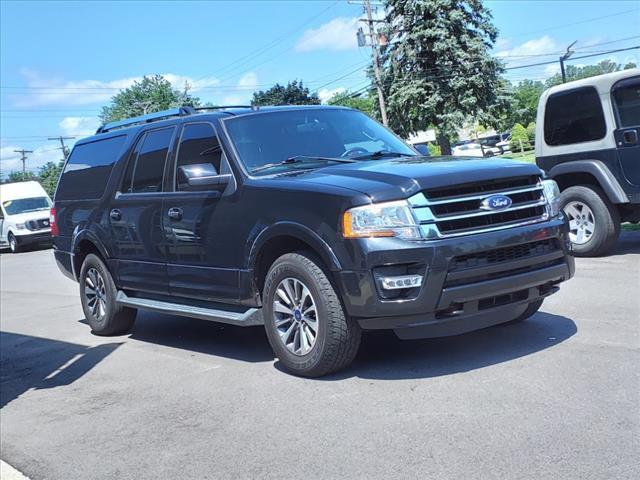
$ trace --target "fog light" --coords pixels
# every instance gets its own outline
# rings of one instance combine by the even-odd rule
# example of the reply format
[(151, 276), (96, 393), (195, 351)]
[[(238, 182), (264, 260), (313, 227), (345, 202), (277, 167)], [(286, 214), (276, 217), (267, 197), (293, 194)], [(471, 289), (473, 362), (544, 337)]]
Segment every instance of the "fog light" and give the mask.
[(382, 277), (380, 279), (383, 289), (388, 290), (402, 289), (409, 288), (413, 288), (421, 286), (423, 277), (422, 275), (404, 275), (400, 276), (396, 276)]

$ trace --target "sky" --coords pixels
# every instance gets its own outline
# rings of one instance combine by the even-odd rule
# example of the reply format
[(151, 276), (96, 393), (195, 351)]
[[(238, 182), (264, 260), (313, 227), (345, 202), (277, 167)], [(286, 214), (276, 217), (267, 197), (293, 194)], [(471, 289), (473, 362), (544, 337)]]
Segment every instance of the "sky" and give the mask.
[[(34, 150), (27, 160), (27, 169), (34, 172), (46, 162), (61, 159), (59, 144), (47, 138), (61, 135), (79, 138), (92, 134), (99, 125), (98, 113), (111, 97), (145, 75), (161, 74), (181, 90), (187, 81), (193, 95), (216, 104), (243, 104), (249, 102), (253, 91), (299, 78), (324, 100), (336, 92), (359, 89), (369, 84), (364, 71), (370, 60), (370, 48), (358, 48), (355, 34), (363, 14), (361, 5), (342, 0), (236, 1), (150, 1), (130, 2), (0, 1), (0, 175), (23, 168), (16, 149)], [(640, 45), (640, 0), (559, 1), (486, 0), (500, 34), (492, 53), (502, 58), (508, 68), (554, 60), (576, 39), (574, 57)], [(557, 64), (507, 70), (507, 78), (515, 82), (526, 78), (543, 80), (560, 70)], [(572, 61), (576, 65), (590, 64), (608, 58), (623, 64), (632, 60), (640, 65), (640, 49)]]

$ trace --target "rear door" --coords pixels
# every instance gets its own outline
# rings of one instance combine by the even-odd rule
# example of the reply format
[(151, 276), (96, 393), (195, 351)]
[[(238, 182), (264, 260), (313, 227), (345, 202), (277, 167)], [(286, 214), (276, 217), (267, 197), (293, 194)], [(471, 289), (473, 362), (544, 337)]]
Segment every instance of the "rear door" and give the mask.
[(175, 165), (172, 169), (171, 188), (174, 192), (166, 194), (163, 210), (163, 219), (167, 240), (167, 270), (170, 294), (175, 295), (210, 300), (236, 300), (238, 296), (238, 269), (229, 268), (228, 251), (230, 242), (229, 233), (232, 229), (228, 222), (241, 221), (231, 214), (233, 207), (220, 189), (209, 186), (193, 188), (182, 182), (179, 173), (180, 167), (198, 168), (202, 166), (215, 174), (227, 174), (231, 173), (220, 146), (215, 128), (211, 123), (202, 121), (184, 124), (178, 143)]
[(617, 127), (615, 133), (616, 142), (620, 164), (626, 178), (630, 183), (640, 186), (640, 76), (636, 76), (617, 83), (613, 86), (611, 96), (616, 117)]
[(170, 155), (172, 142), (177, 128), (173, 126), (147, 131), (142, 134), (129, 158), (122, 182), (108, 213), (114, 246), (114, 255), (117, 260), (117, 268), (119, 283), (122, 288), (155, 293), (168, 293), (165, 256), (167, 251), (162, 223), (163, 183), (167, 161)]

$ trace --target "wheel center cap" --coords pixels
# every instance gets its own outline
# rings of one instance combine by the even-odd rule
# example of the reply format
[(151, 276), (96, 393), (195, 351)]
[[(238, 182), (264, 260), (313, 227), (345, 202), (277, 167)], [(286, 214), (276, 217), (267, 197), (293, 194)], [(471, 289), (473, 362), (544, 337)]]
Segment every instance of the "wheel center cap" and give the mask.
[(300, 310), (301, 309), (296, 308), (294, 311), (294, 317), (296, 321), (301, 321), (302, 319), (302, 314)]

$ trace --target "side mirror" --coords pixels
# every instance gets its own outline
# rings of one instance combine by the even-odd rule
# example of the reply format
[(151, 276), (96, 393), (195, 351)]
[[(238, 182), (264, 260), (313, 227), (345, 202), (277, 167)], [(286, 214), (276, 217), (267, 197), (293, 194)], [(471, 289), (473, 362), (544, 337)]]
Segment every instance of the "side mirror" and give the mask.
[(423, 144), (416, 144), (418, 145), (414, 145), (414, 147), (421, 155), (426, 156), (430, 156), (429, 150), (427, 146)]
[(177, 174), (178, 185), (181, 190), (222, 190), (231, 180), (231, 174), (226, 174), (220, 175), (214, 165), (210, 163), (201, 163), (182, 166), (178, 167)]

